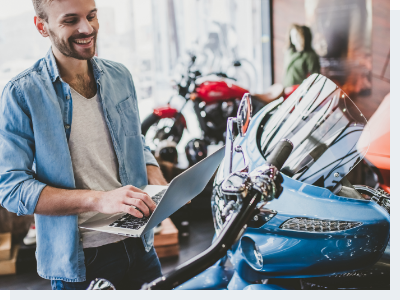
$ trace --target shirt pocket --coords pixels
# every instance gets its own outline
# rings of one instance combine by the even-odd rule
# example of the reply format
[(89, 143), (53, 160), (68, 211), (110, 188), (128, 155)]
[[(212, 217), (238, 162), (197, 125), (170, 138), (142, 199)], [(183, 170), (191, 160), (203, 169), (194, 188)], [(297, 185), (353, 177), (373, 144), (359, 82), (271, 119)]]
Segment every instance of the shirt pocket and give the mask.
[(116, 107), (121, 119), (121, 123), (125, 134), (127, 136), (135, 136), (139, 135), (141, 131), (139, 117), (137, 107), (133, 101), (132, 95), (127, 98), (119, 103), (118, 103)]

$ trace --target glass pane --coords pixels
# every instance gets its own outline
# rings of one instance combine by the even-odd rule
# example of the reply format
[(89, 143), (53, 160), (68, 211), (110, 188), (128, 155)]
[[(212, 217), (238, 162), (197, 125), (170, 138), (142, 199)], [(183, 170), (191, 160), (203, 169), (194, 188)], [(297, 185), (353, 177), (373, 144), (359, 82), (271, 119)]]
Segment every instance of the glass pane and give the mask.
[(283, 167), (282, 171), (297, 180), (311, 184), (332, 189), (365, 155), (369, 146), (369, 142), (358, 145), (361, 133), (366, 130), (367, 121), (360, 111), (347, 95), (331, 81), (322, 75), (314, 74), (304, 81), (302, 85), (282, 104), (265, 125), (261, 140), (261, 147), (263, 155), (267, 158), (279, 140), (284, 138), (288, 139), (294, 144), (294, 149)]

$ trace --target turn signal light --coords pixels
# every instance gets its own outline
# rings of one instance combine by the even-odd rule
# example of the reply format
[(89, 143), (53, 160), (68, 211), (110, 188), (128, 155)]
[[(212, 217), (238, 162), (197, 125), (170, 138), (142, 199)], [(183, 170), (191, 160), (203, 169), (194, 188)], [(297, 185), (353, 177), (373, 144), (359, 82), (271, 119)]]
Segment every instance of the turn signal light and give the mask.
[(300, 231), (311, 232), (332, 232), (346, 230), (354, 228), (363, 224), (360, 222), (341, 221), (331, 220), (327, 220), (304, 218), (292, 218), (281, 224), (280, 228), (286, 230)]

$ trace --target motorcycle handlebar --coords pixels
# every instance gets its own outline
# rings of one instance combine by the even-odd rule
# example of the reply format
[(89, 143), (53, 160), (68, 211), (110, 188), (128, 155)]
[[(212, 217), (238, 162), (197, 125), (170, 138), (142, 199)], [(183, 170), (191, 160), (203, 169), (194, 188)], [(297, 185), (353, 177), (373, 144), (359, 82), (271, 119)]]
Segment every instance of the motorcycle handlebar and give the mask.
[(293, 149), (293, 145), (291, 141), (286, 139), (284, 139), (278, 142), (278, 143), (270, 154), (267, 158), (266, 163), (274, 166), (279, 170), (281, 169), (286, 161), (290, 154)]
[(220, 234), (210, 247), (193, 258), (179, 266), (173, 271), (157, 279), (150, 283), (144, 284), (141, 289), (146, 290), (154, 289), (159, 290), (172, 289), (192, 278), (210, 267), (227, 254), (227, 250), (233, 245), (244, 232), (247, 227), (246, 223), (252, 216), (254, 210), (261, 199), (261, 194), (255, 192), (248, 196), (248, 205), (246, 205), (238, 212), (233, 214)]

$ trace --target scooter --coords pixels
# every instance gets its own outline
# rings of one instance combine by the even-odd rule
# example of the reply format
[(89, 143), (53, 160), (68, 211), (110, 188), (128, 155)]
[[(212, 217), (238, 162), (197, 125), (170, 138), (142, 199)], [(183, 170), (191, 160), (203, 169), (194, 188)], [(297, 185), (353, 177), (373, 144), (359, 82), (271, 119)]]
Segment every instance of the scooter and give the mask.
[[(367, 123), (364, 117), (352, 101), (332, 81), (321, 75), (313, 74), (285, 101), (273, 101), (252, 118), (251, 96), (247, 94), (243, 97), (236, 118), (230, 118), (227, 123), (225, 157), (216, 174), (211, 202), (216, 233), (214, 240), (209, 248), (164, 276), (144, 285), (142, 289), (218, 289), (239, 290), (326, 289), (390, 289), (390, 197), (387, 193), (365, 198), (365, 187), (353, 186), (345, 177), (365, 155), (368, 148), (368, 143), (358, 144)], [(236, 122), (239, 134), (235, 139), (233, 127)]]

